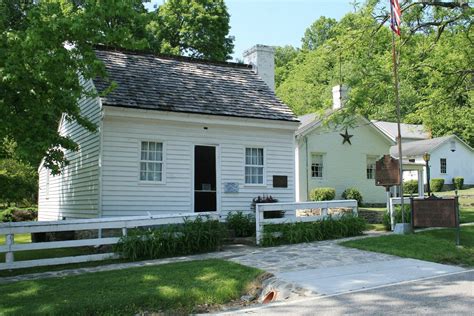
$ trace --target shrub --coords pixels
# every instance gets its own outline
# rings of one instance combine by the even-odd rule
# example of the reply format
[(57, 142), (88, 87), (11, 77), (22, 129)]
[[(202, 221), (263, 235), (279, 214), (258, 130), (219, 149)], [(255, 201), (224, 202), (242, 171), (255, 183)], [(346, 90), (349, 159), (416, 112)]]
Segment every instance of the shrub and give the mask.
[(118, 253), (123, 257), (133, 260), (142, 259), (152, 259), (192, 254), (215, 251), (221, 246), (225, 233), (223, 225), (217, 220), (204, 220), (201, 216), (193, 220), (185, 220), (183, 224), (168, 225), (155, 228), (139, 229), (131, 230), (127, 236), (123, 236), (115, 246), (114, 251)]
[(360, 192), (355, 188), (347, 188), (342, 194), (342, 198), (344, 199), (351, 200), (357, 200), (359, 206), (362, 204), (363, 200), (363, 198)]
[(25, 163), (12, 159), (0, 159), (0, 201), (9, 205), (12, 203), (26, 203), (29, 205), (36, 203), (36, 198), (38, 182), (38, 175), (36, 169)]
[(249, 237), (255, 235), (256, 227), (255, 217), (253, 214), (249, 214), (245, 215), (240, 211), (236, 212), (230, 212), (227, 216), (226, 220), (228, 228), (234, 231), (236, 237)]
[(444, 179), (440, 178), (434, 178), (430, 180), (430, 183), (431, 191), (435, 192), (439, 192), (443, 190), (442, 189), (444, 185)]
[(366, 223), (364, 219), (351, 215), (344, 215), (339, 219), (335, 219), (331, 217), (320, 221), (310, 222), (301, 222), (278, 224), (265, 225), (263, 234), (262, 243), (263, 246), (274, 246), (284, 244), (291, 244), (321, 240), (332, 239), (346, 237), (361, 235), (365, 229)]
[(412, 195), (416, 193), (418, 193), (418, 181), (416, 180), (410, 180), (405, 182), (404, 183), (404, 192), (409, 194)]
[(462, 177), (454, 177), (452, 181), (455, 189), (458, 190), (462, 190), (464, 185), (464, 178)]
[(315, 201), (322, 201), (333, 200), (335, 197), (335, 190), (334, 188), (326, 187), (320, 187), (322, 188), (317, 188), (313, 189), (310, 193), (310, 200)]
[(0, 215), (0, 221), (5, 222), (15, 222), (32, 221), (36, 221), (38, 213), (36, 209), (31, 208), (27, 209), (10, 208), (3, 211)]
[[(391, 229), (391, 224), (390, 215), (387, 211), (384, 215), (383, 220), (383, 224), (385, 228), (385, 230), (390, 231)], [(396, 206), (394, 211), (395, 223), (402, 223), (402, 219), (401, 206)], [(405, 220), (406, 224), (411, 222), (411, 207), (408, 205), (404, 205), (404, 210)]]

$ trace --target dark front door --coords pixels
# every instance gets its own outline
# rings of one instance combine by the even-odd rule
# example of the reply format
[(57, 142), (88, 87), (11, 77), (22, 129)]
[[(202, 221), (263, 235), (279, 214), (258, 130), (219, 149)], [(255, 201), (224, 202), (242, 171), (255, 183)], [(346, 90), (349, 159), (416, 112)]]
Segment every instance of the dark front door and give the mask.
[(194, 155), (195, 159), (194, 164), (194, 212), (203, 212), (216, 211), (216, 147), (210, 146), (195, 146)]

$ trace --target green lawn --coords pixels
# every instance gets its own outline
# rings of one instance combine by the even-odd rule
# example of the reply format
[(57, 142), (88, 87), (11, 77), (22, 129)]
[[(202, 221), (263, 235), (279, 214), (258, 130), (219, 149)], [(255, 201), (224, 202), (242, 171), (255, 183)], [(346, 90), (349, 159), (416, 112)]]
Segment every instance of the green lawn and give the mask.
[(445, 229), (426, 231), (408, 235), (393, 235), (360, 239), (341, 243), (343, 246), (395, 255), (398, 256), (418, 259), (435, 262), (460, 265), (474, 267), (474, 226), (465, 226), (461, 228), (461, 247), (455, 247), (455, 229)]
[(139, 312), (163, 312), (176, 314), (186, 314), (200, 311), (199, 305), (207, 304), (211, 305), (219, 305), (238, 298), (246, 292), (262, 271), (227, 261), (215, 259), (211, 260), (195, 261), (148, 267), (132, 268), (123, 270), (93, 273), (67, 277), (29, 281), (18, 282), (10, 284), (0, 285), (0, 315), (27, 315), (36, 314), (59, 315), (133, 315)]

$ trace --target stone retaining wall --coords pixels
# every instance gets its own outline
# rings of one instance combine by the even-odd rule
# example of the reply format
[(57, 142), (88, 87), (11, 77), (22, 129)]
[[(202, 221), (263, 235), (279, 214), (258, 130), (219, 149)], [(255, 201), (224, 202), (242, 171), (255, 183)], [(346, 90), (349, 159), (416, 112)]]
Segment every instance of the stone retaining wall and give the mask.
[(358, 213), (359, 217), (363, 218), (370, 224), (378, 224), (383, 222), (383, 220), (384, 212), (380, 211), (375, 211), (369, 210), (359, 209)]

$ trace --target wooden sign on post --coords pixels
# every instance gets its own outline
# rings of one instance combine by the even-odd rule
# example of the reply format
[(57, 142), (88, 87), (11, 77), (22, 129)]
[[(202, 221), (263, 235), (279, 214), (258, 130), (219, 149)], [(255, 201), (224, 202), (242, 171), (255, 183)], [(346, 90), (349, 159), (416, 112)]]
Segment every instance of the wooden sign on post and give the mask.
[(460, 241), (459, 211), (458, 208), (458, 200), (457, 196), (453, 198), (440, 198), (432, 196), (427, 198), (412, 198), (411, 200), (412, 228), (444, 227), (457, 228), (456, 239), (456, 244), (459, 245)]
[(389, 155), (384, 155), (380, 160), (376, 161), (375, 182), (377, 186), (383, 186), (388, 187), (398, 185), (400, 185), (400, 181), (399, 160), (394, 158)]

